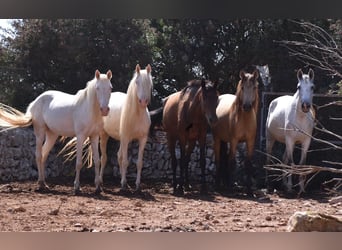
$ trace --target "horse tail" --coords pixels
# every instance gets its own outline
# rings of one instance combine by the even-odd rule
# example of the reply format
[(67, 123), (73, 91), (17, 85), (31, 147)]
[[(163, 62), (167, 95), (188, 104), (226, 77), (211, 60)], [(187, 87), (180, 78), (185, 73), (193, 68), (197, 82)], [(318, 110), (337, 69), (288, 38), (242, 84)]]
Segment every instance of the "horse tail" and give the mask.
[[(76, 147), (77, 143), (77, 139), (78, 138), (74, 137), (68, 141), (63, 148), (59, 151), (57, 155), (61, 155), (65, 158), (64, 162), (71, 161), (76, 158), (77, 151)], [(84, 141), (83, 145), (82, 156), (82, 165), (86, 165), (88, 169), (89, 168), (92, 167), (93, 158), (91, 157), (93, 156), (92, 151), (91, 144), (89, 138), (88, 138)], [(66, 137), (61, 137), (60, 141), (62, 142), (66, 141)]]
[(149, 111), (149, 113), (151, 121), (150, 129), (150, 133), (152, 133), (152, 132), (156, 126), (160, 126), (162, 125), (162, 121), (163, 115), (164, 106), (163, 106), (151, 111)]
[(32, 116), (30, 112), (28, 112), (25, 114), (14, 108), (6, 105), (4, 104), (0, 104), (0, 127), (1, 127), (5, 128), (3, 130), (16, 128), (23, 127), (27, 127), (32, 125)]

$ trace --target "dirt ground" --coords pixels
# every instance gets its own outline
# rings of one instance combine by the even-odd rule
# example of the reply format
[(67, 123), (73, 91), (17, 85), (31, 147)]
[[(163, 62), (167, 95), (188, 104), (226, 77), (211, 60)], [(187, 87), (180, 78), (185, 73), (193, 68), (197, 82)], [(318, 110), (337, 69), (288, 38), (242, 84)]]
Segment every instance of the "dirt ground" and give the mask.
[(105, 180), (104, 190), (100, 195), (96, 195), (93, 183), (89, 180), (81, 180), (82, 193), (76, 197), (73, 193), (73, 178), (55, 178), (47, 181), (51, 191), (42, 193), (36, 191), (36, 181), (4, 183), (0, 185), (0, 231), (62, 231), (105, 232), (131, 231), (146, 232), (227, 232), (236, 231), (261, 232), (286, 231), (288, 219), (296, 211), (315, 211), (338, 216), (342, 216), (342, 207), (337, 204), (332, 206), (328, 201), (331, 196), (323, 192), (312, 192), (301, 198), (288, 198), (280, 194), (264, 195), (260, 191), (253, 197), (248, 197), (241, 193), (228, 194), (211, 192), (207, 195), (201, 195), (195, 190), (186, 193), (181, 197), (172, 195), (172, 188), (169, 183), (155, 182), (142, 183), (142, 191), (138, 193), (131, 191), (120, 192), (119, 183), (112, 180)]

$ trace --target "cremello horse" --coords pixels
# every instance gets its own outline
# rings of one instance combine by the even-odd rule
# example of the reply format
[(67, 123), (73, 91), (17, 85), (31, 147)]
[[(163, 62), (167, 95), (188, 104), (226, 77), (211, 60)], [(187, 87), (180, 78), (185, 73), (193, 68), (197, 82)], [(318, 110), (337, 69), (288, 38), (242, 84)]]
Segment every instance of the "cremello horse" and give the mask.
[[(301, 158), (299, 163), (300, 165), (305, 164), (307, 151), (311, 141), (311, 137), (314, 126), (314, 122), (315, 116), (312, 108), (312, 104), (314, 85), (314, 73), (312, 69), (309, 70), (308, 74), (304, 74), (300, 68), (297, 73), (298, 83), (296, 93), (292, 96), (282, 96), (275, 99), (270, 103), (268, 115), (266, 123), (266, 150), (268, 155), (267, 160), (268, 164), (270, 161), (270, 156), (274, 142), (278, 141), (286, 144), (286, 150), (283, 157), (283, 162), (286, 164), (293, 164), (293, 151), (296, 143), (300, 143), (302, 147)], [(286, 185), (289, 192), (292, 190), (292, 178), (289, 174)], [(304, 177), (300, 176), (300, 192), (304, 192)]]
[(126, 175), (128, 164), (128, 144), (133, 140), (139, 140), (139, 148), (137, 165), (136, 190), (139, 190), (141, 179), (141, 173), (143, 165), (143, 155), (151, 123), (150, 116), (147, 107), (151, 99), (151, 96), (153, 84), (152, 83), (151, 66), (149, 65), (143, 70), (141, 70), (140, 66), (136, 65), (135, 73), (128, 87), (127, 93), (117, 92), (112, 92), (109, 104), (110, 110), (108, 116), (104, 118), (104, 129), (100, 135), (101, 163), (100, 179), (102, 184), (104, 170), (107, 160), (106, 148), (109, 136), (120, 141), (120, 147), (117, 155), (121, 176), (121, 188), (125, 189), (127, 184)]
[(108, 105), (112, 86), (110, 81), (113, 73), (109, 70), (105, 75), (96, 70), (94, 79), (88, 82), (85, 89), (78, 91), (76, 95), (69, 94), (58, 91), (47, 91), (38, 96), (34, 101), (30, 103), (25, 114), (13, 108), (3, 105), (0, 108), (0, 126), (7, 128), (25, 127), (33, 125), (34, 131), (36, 138), (36, 160), (38, 171), (38, 183), (39, 189), (49, 188), (45, 182), (45, 163), (49, 153), (59, 136), (71, 137), (76, 136), (77, 140), (76, 174), (74, 184), (75, 193), (79, 191), (80, 185), (79, 177), (82, 166), (82, 151), (83, 143), (86, 138), (90, 138), (95, 166), (95, 184), (97, 188), (100, 182), (99, 173), (99, 169), (100, 163), (98, 147), (99, 135), (103, 125), (103, 121), (102, 116), (106, 116), (109, 111)]

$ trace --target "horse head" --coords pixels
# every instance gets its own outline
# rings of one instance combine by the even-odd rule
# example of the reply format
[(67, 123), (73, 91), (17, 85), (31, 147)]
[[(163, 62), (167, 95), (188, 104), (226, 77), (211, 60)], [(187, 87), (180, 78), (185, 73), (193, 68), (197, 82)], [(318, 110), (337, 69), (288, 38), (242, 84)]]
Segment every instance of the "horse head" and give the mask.
[(135, 81), (137, 89), (137, 95), (138, 101), (142, 108), (146, 108), (149, 103), (150, 103), (153, 83), (152, 85), (152, 77), (151, 73), (152, 69), (149, 63), (146, 68), (142, 71), (138, 63), (136, 66), (135, 72), (136, 76)]
[(112, 89), (111, 78), (112, 78), (112, 74), (111, 70), (108, 70), (106, 74), (101, 74), (98, 69), (97, 71), (96, 69), (95, 74), (96, 81), (95, 86), (96, 93), (98, 104), (99, 102), (100, 109), (102, 116), (107, 116), (109, 112), (109, 108), (108, 106), (111, 93)]
[(201, 103), (202, 109), (208, 122), (211, 126), (215, 124), (216, 123), (218, 119), (216, 113), (216, 109), (218, 102), (218, 100), (217, 83), (212, 83), (211, 81), (207, 81), (203, 79), (202, 78), (201, 85)]
[(303, 74), (302, 70), (300, 68), (297, 72), (298, 83), (297, 86), (297, 91), (299, 92), (299, 96), (301, 103), (301, 107), (303, 112), (306, 113), (309, 111), (312, 105), (314, 86), (313, 79), (314, 81), (314, 72), (310, 67), (308, 74)]
[(241, 107), (243, 111), (248, 112), (257, 104), (258, 98), (258, 83), (257, 78), (258, 80), (259, 74), (257, 70), (254, 70), (253, 74), (248, 73), (247, 74), (244, 70), (240, 70), (240, 79), (237, 89), (237, 94), (236, 94), (239, 105)]

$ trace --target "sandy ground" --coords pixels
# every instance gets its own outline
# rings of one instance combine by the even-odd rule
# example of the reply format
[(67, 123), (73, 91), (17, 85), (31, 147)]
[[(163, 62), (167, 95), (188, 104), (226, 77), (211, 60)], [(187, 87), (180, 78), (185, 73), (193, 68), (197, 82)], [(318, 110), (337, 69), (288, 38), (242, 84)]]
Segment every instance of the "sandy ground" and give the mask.
[(142, 191), (137, 193), (130, 190), (124, 192), (120, 191), (119, 182), (105, 179), (104, 191), (99, 195), (94, 194), (95, 189), (91, 180), (81, 180), (82, 193), (76, 197), (73, 193), (73, 178), (56, 178), (46, 180), (50, 188), (50, 192), (36, 192), (36, 181), (1, 183), (0, 188), (0, 231), (65, 231), (102, 232), (135, 231), (160, 232), (229, 232), (234, 231), (263, 232), (286, 231), (288, 219), (296, 211), (310, 211), (342, 216), (342, 208), (338, 204), (332, 205), (327, 201), (332, 197), (327, 193), (315, 191), (307, 194), (301, 198), (289, 198), (279, 194), (265, 195), (260, 191), (256, 191), (254, 197), (248, 197), (244, 194), (237, 192), (230, 194), (211, 192), (206, 195), (200, 195), (196, 188), (182, 197), (172, 195), (172, 188), (169, 183), (157, 182), (145, 182), (142, 186)]

